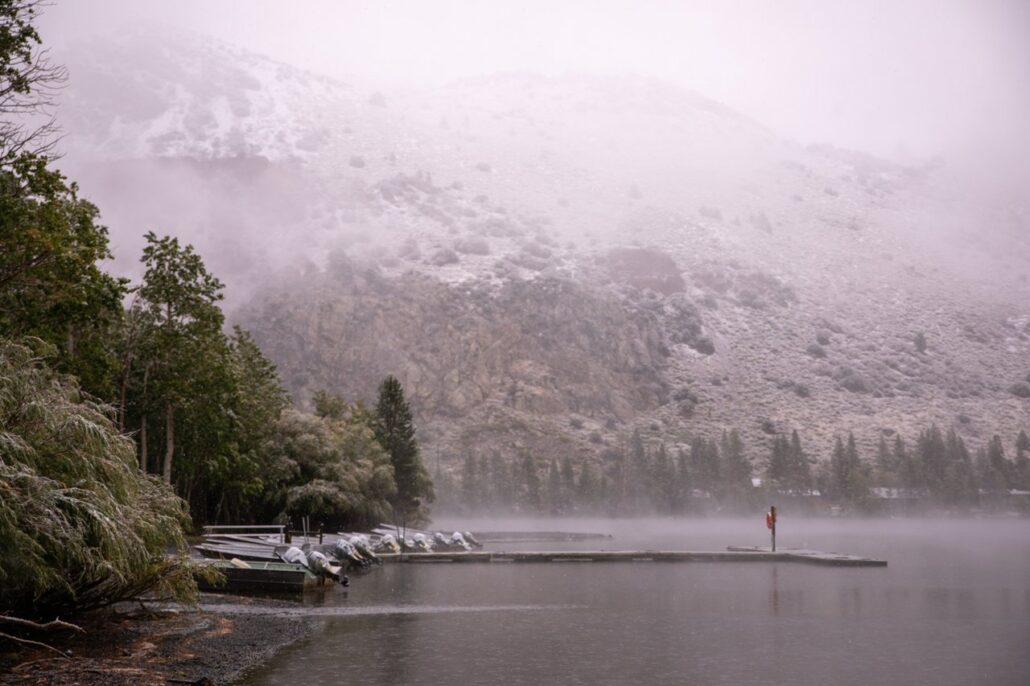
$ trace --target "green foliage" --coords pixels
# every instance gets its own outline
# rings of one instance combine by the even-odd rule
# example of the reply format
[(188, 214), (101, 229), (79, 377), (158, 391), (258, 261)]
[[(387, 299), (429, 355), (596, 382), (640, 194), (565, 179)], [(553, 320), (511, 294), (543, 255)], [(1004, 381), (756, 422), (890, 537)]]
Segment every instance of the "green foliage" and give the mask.
[(347, 411), (347, 404), (345, 400), (339, 396), (331, 393), (325, 390), (319, 390), (314, 393), (313, 402), (316, 415), (323, 418), (336, 419), (341, 419)]
[(830, 475), (828, 486), (829, 495), (840, 504), (852, 507), (862, 506), (868, 494), (868, 474), (859, 456), (853, 434), (849, 432), (846, 447), (838, 435), (836, 439), (829, 467)]
[(68, 184), (60, 173), (47, 168), (48, 158), (25, 153), (0, 163), (0, 335), (12, 338), (27, 336), (38, 337), (56, 347), (60, 355), (54, 360), (59, 370), (78, 375), (84, 388), (98, 397), (113, 398), (113, 379), (116, 360), (108, 343), (112, 330), (122, 319), (121, 299), (125, 292), (125, 283), (101, 271), (97, 263), (109, 257), (107, 229), (97, 223), (98, 211), (92, 204), (78, 197), (76, 184)]
[[(133, 340), (136, 347), (127, 357), (137, 360), (143, 377), (139, 384), (141, 422), (146, 422), (154, 412), (162, 416), (165, 446), (161, 473), (166, 483), (172, 483), (177, 418), (194, 416), (194, 423), (204, 417), (217, 421), (226, 419), (223, 408), (229, 391), (229, 346), (221, 329), (224, 318), (217, 303), (222, 299), (222, 284), (207, 271), (201, 259), (189, 245), (182, 247), (175, 237), (159, 237), (149, 231), (142, 259), (146, 269), (133, 306), (132, 318), (140, 332)], [(211, 439), (215, 435), (210, 430), (202, 432), (201, 440)]]
[(793, 431), (789, 440), (782, 434), (775, 437), (766, 473), (766, 479), (773, 488), (781, 491), (800, 494), (808, 491), (812, 485), (812, 477), (808, 458), (802, 447), (798, 431)]
[(277, 423), (269, 447), (269, 463), (270, 501), (273, 507), (281, 507), (280, 515), (289, 518), (307, 515), (314, 521), (330, 527), (365, 527), (389, 519), (391, 511), (390, 502), (396, 492), (393, 470), (389, 456), (376, 439), (370, 414), (359, 406), (351, 406), (341, 419), (337, 420), (286, 410)]
[(375, 435), (380, 444), (388, 453), (393, 467), (397, 493), (393, 497), (393, 506), (399, 518), (407, 523), (415, 525), (428, 520), (428, 505), (435, 497), (432, 481), (420, 458), (412, 417), (400, 383), (395, 377), (389, 376), (380, 384), (378, 401), (375, 411)]
[(166, 549), (184, 550), (183, 526), (188, 522), (185, 505), (169, 488), (137, 471), (132, 441), (118, 432), (110, 417), (110, 409), (82, 395), (74, 379), (54, 373), (45, 362), (55, 351), (38, 340), (27, 345), (0, 340), (0, 611), (36, 616), (47, 616), (92, 608), (155, 589), (188, 600), (197, 589), (184, 562), (165, 557)]
[(35, 48), (40, 44), (39, 34), (33, 25), (38, 13), (36, 3), (19, 0), (0, 0), (0, 97), (10, 93), (30, 93), (33, 84), (26, 75), (24, 65), (31, 62)]

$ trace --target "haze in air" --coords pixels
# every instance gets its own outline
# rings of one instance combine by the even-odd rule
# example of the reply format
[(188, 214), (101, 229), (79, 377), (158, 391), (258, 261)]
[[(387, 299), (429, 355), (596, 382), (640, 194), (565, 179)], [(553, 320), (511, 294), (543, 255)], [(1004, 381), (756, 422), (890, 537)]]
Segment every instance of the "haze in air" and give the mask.
[[(134, 631), (172, 657), (163, 663), (146, 652), (112, 657), (72, 632), (54, 642), (84, 655), (68, 672), (90, 684), (89, 660), (156, 679), (173, 672), (250, 685), (360, 673), (369, 683), (437, 683), (462, 679), (525, 683), (839, 682), (1022, 683), (1030, 673), (1026, 533), (1030, 501), (1030, 87), (1030, 9), (1022, 2), (768, 3), (308, 2), (54, 3), (0, 2), (0, 223), (1, 436), (1, 537), (2, 615), (24, 620), (8, 638), (0, 618), (0, 664), (43, 681), (52, 676), (30, 651), (41, 622), (69, 617), (113, 645)], [(316, 589), (279, 602), (235, 600), (265, 563)], [(116, 601), (190, 596), (202, 586), (199, 609), (156, 619), (95, 612)], [(196, 654), (187, 649), (214, 622), (228, 628)], [(198, 563), (228, 578), (212, 594)]]

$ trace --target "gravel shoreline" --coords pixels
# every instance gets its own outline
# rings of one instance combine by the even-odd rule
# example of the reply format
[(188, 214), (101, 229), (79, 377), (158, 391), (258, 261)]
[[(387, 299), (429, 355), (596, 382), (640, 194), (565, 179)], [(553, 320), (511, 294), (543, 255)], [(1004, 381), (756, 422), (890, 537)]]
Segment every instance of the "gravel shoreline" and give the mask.
[[(236, 614), (231, 609), (234, 605), (291, 608), (300, 607), (296, 602), (204, 594), (198, 608), (164, 604), (148, 606), (149, 612), (144, 614), (138, 606), (123, 606), (78, 620), (86, 633), (45, 637), (50, 644), (69, 655), (63, 658), (43, 649), (25, 648), (11, 651), (8, 645), (0, 645), (0, 685), (94, 686), (163, 686), (167, 684), (233, 684), (269, 660), (282, 649), (311, 634), (311, 623), (301, 616), (278, 616), (273, 613)], [(205, 609), (205, 604), (218, 604), (218, 610)]]

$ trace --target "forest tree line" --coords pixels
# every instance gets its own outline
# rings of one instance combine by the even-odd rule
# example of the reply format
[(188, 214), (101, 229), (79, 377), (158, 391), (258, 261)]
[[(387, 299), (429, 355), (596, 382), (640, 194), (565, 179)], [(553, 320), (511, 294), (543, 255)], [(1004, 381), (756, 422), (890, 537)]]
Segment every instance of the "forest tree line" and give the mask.
[(767, 454), (754, 459), (747, 455), (738, 431), (724, 431), (718, 440), (697, 436), (689, 444), (671, 449), (662, 441), (646, 441), (637, 430), (615, 447), (600, 452), (599, 459), (575, 465), (568, 456), (543, 462), (526, 450), (507, 460), (500, 452), (464, 455), (457, 470), (449, 472), (437, 467), (434, 477), (442, 508), (466, 512), (501, 511), (551, 515), (578, 514), (636, 515), (653, 513), (674, 515), (725, 512), (749, 512), (764, 508), (771, 499), (805, 504), (813, 513), (832, 507), (851, 512), (875, 512), (891, 500), (905, 503), (909, 510), (941, 507), (959, 509), (1007, 507), (1010, 491), (1030, 491), (1030, 439), (1024, 430), (1017, 434), (1013, 459), (1007, 456), (1001, 437), (996, 436), (973, 454), (954, 429), (945, 433), (934, 424), (921, 432), (911, 443), (895, 432), (890, 439), (881, 433), (874, 455), (862, 455), (853, 434), (836, 438), (832, 452), (821, 460), (804, 448), (798, 432), (773, 436)]
[[(327, 526), (367, 526), (402, 515), (418, 522), (426, 518), (433, 488), (419, 458), (409, 411), (398, 380), (388, 376), (379, 390), (379, 401), (373, 409), (320, 394), (313, 415), (293, 408), (274, 367), (247, 332), (236, 326), (228, 331), (219, 305), (223, 287), (190, 245), (181, 245), (176, 238), (148, 233), (142, 259), (145, 274), (138, 285), (110, 276), (97, 267), (98, 261), (108, 257), (106, 231), (97, 222), (97, 209), (76, 197), (75, 189), (40, 161), (20, 176), (18, 168), (2, 170), (4, 189), (32, 189), (41, 179), (55, 191), (51, 197), (5, 193), (0, 200), (6, 208), (20, 201), (32, 207), (23, 226), (31, 227), (33, 217), (59, 217), (46, 231), (19, 230), (9, 221), (19, 213), (4, 213), (6, 251), (0, 259), (1, 273), (12, 273), (0, 292), (0, 336), (11, 341), (39, 341), (39, 357), (62, 373), (74, 376), (83, 395), (109, 405), (118, 430), (134, 440), (139, 470), (157, 475), (188, 503), (193, 523), (286, 521), (305, 515)], [(46, 255), (36, 265), (19, 271), (13, 261), (21, 255)], [(78, 217), (72, 233), (63, 218)], [(401, 443), (390, 432), (407, 431)]]

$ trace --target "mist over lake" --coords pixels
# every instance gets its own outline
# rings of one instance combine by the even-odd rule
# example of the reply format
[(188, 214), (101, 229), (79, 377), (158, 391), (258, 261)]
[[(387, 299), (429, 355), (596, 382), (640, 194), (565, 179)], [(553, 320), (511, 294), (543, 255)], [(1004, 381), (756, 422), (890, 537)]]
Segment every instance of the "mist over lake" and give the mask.
[(871, 5), (792, 0), (723, 3), (602, 0), (492, 2), (193, 0), (159, 4), (124, 0), (0, 0), (0, 685), (189, 683), (588, 684), (770, 683), (1011, 684), (1030, 682), (1030, 51), (1030, 3), (908, 0)]
[[(369, 684), (464, 682), (518, 684), (547, 683), (768, 683), (1022, 684), (1030, 666), (1030, 562), (1026, 522), (1007, 520), (850, 520), (801, 519), (781, 521), (782, 545), (854, 552), (890, 560), (887, 569), (836, 569), (797, 564), (675, 563), (619, 563), (390, 565), (360, 581), (360, 592), (315, 603), (320, 628), (309, 641), (286, 652), (267, 671), (248, 679), (247, 684), (271, 684), (356, 670)], [(670, 549), (718, 550), (729, 544), (766, 544), (765, 525), (759, 520), (580, 519), (439, 521), (488, 531), (556, 530), (612, 533), (613, 539), (602, 542), (548, 544), (549, 548)]]

